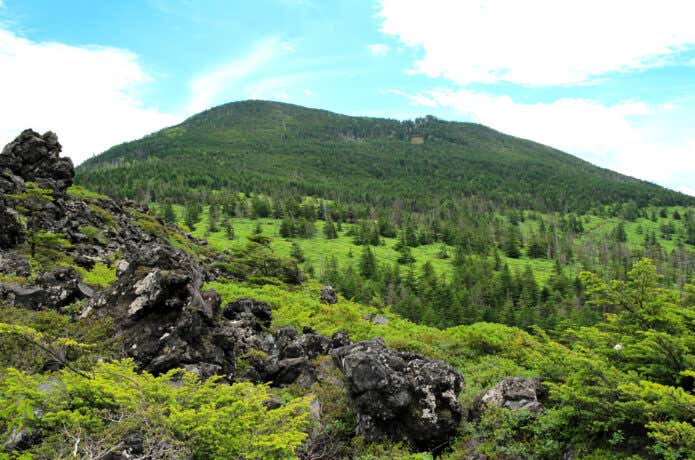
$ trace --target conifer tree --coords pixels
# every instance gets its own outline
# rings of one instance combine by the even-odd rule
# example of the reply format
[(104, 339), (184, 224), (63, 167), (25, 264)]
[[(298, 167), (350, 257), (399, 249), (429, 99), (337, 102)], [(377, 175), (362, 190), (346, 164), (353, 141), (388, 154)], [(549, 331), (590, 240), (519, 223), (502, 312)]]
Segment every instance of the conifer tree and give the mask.
[(338, 235), (335, 226), (331, 220), (327, 219), (324, 224), (323, 231), (324, 235), (326, 239), (336, 239)]
[(360, 259), (360, 274), (365, 278), (369, 279), (373, 278), (376, 273), (376, 260), (374, 255), (369, 245), (365, 245), (362, 252)]

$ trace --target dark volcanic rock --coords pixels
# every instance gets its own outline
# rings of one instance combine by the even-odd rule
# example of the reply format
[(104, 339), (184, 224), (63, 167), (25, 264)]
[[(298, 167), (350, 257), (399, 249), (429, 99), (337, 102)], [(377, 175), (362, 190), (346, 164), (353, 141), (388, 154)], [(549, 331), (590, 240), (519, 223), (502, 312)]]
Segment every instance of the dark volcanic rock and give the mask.
[(268, 304), (253, 299), (245, 298), (239, 298), (225, 306), (223, 313), (224, 317), (231, 320), (238, 320), (244, 318), (254, 318), (258, 321), (260, 325), (266, 328), (269, 327), (272, 319), (272, 312), (270, 307)]
[(0, 249), (11, 249), (24, 241), (24, 232), (23, 227), (19, 220), (17, 213), (13, 209), (4, 207), (0, 198)]
[(320, 302), (327, 304), (334, 304), (338, 302), (337, 294), (334, 288), (329, 285), (327, 285), (321, 288), (320, 295)]
[(134, 358), (143, 368), (156, 374), (178, 367), (197, 365), (201, 375), (207, 375), (211, 369), (227, 371), (229, 366), (223, 350), (213, 342), (213, 330), (219, 314), (219, 296), (210, 292), (201, 293), (202, 277), (199, 269), (188, 255), (171, 247), (158, 244), (150, 244), (141, 247), (139, 251), (132, 251), (126, 264), (120, 264), (122, 269), (119, 277), (113, 285), (100, 293), (87, 304), (83, 316), (94, 314), (111, 316), (118, 327), (129, 356)]
[(72, 267), (66, 266), (57, 268), (40, 276), (34, 285), (21, 286), (13, 283), (0, 283), (0, 298), (8, 304), (33, 309), (55, 309), (64, 307), (85, 298), (90, 297), (94, 294), (90, 287), (82, 283), (80, 274)]
[(20, 254), (9, 252), (0, 252), (0, 273), (8, 275), (14, 275), (23, 277), (27, 277), (31, 275), (31, 268), (29, 262), (26, 257), (25, 257)]
[(0, 170), (9, 169), (12, 173), (26, 181), (36, 182), (40, 188), (49, 188), (61, 194), (73, 183), (74, 169), (72, 161), (68, 158), (59, 156), (62, 148), (55, 134), (49, 131), (43, 135), (27, 128), (16, 139), (5, 147), (0, 155)]
[(524, 409), (536, 412), (543, 407), (541, 400), (545, 395), (545, 391), (538, 377), (534, 378), (513, 377), (501, 381), (481, 395), (474, 405), (473, 416), (475, 419), (484, 405), (492, 405), (509, 409), (514, 410)]
[(395, 441), (403, 441), (418, 449), (441, 449), (454, 434), (462, 416), (462, 407), (457, 397), (463, 386), (463, 379), (453, 368), (442, 362), (429, 360), (414, 354), (390, 350), (381, 338), (370, 340), (334, 349), (331, 354), (336, 365), (344, 373), (357, 415), (357, 433), (372, 441), (386, 436)]

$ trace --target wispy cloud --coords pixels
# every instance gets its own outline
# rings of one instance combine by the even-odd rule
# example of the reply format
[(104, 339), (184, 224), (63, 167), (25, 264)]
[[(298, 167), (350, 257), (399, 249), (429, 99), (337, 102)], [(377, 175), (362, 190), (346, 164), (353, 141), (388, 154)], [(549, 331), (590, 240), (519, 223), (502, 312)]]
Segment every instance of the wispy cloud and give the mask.
[(145, 106), (139, 93), (154, 80), (140, 67), (137, 54), (118, 48), (91, 46), (71, 46), (54, 42), (38, 42), (17, 36), (13, 32), (0, 28), (0, 67), (2, 71), (0, 94), (3, 108), (0, 112), (0, 144), (10, 142), (20, 131), (29, 127), (42, 131), (52, 130), (58, 133), (66, 153), (79, 163), (91, 155), (102, 151), (113, 145), (139, 137), (178, 121), (178, 117)]
[(527, 2), (512, 2), (505, 0), (431, 0), (425, 8), (420, 0), (382, 0), (376, 16), (382, 20), (381, 29), (386, 34), (398, 37), (405, 45), (422, 49), (422, 58), (413, 64), (412, 72), (435, 77), (444, 77), (458, 84), (508, 82), (525, 85), (566, 85), (579, 84), (612, 72), (625, 72), (666, 65), (677, 60), (677, 55), (695, 46), (695, 28), (691, 25), (695, 13), (695, 2), (684, 0), (665, 0), (658, 2), (635, 2), (631, 0), (564, 2), (553, 0), (535, 0)]
[(220, 101), (218, 98), (231, 89), (237, 88), (246, 79), (274, 59), (282, 55), (292, 53), (294, 50), (291, 44), (272, 37), (257, 43), (249, 53), (239, 58), (236, 58), (225, 64), (208, 72), (195, 77), (190, 83), (191, 97), (185, 113), (192, 114), (208, 108)]
[(377, 44), (369, 44), (367, 47), (369, 51), (373, 56), (380, 57), (386, 56), (390, 51), (390, 47), (387, 45), (379, 43), (375, 43)]

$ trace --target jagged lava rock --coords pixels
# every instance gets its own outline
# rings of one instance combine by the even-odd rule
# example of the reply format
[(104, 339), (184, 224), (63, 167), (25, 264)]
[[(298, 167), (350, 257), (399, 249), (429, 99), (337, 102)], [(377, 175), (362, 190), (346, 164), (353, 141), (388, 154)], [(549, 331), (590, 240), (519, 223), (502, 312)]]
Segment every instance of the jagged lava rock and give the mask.
[(178, 367), (195, 364), (204, 371), (211, 369), (223, 371), (227, 363), (223, 351), (212, 342), (212, 330), (219, 315), (219, 296), (201, 293), (202, 277), (198, 267), (187, 254), (171, 247), (155, 243), (151, 243), (140, 247), (139, 251), (131, 251), (126, 264), (119, 264), (122, 271), (116, 282), (87, 303), (83, 316), (94, 314), (112, 316), (127, 350), (127, 355), (134, 358), (144, 369), (156, 374)]
[(396, 441), (403, 441), (418, 449), (434, 450), (444, 447), (455, 433), (463, 412), (458, 396), (463, 387), (463, 378), (450, 366), (442, 362), (426, 359), (418, 355), (389, 349), (381, 337), (334, 349), (331, 353), (336, 366), (344, 373), (357, 416), (357, 434), (362, 435), (368, 440), (375, 440), (386, 437)]
[(42, 135), (28, 128), (20, 134), (15, 140), (5, 146), (0, 156), (0, 170), (8, 169), (14, 174), (20, 177), (25, 181), (34, 181), (42, 188), (49, 188), (59, 193), (63, 193), (73, 182), (74, 174), (74, 167), (72, 161), (66, 157), (59, 157), (62, 149), (55, 133), (49, 131)]
[(481, 395), (474, 405), (473, 416), (477, 418), (484, 405), (492, 405), (513, 410), (525, 409), (534, 412), (539, 411), (543, 406), (541, 401), (545, 394), (545, 390), (541, 384), (540, 378), (513, 377), (501, 381)]
[(56, 309), (64, 307), (80, 300), (94, 295), (94, 291), (82, 282), (80, 274), (71, 266), (62, 266), (45, 273), (38, 277), (35, 284), (23, 286), (12, 283), (0, 283), (0, 298), (8, 304), (37, 310), (44, 309)]
[(326, 285), (321, 288), (320, 294), (320, 302), (327, 304), (334, 304), (338, 302), (337, 294), (334, 288), (330, 285)]

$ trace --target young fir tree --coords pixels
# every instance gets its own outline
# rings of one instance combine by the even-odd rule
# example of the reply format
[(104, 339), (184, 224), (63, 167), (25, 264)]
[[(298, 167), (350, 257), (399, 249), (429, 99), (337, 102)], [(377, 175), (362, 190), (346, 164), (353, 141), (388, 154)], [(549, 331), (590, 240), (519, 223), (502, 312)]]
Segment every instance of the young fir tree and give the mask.
[(50, 202), (54, 200), (51, 190), (39, 188), (35, 183), (27, 181), (25, 190), (19, 194), (6, 196), (17, 201), (16, 209), (26, 218), (25, 232), (28, 245), (29, 244), (31, 256), (35, 258), (37, 249), (40, 248), (60, 250), (71, 246), (70, 242), (66, 240), (64, 234), (47, 232), (41, 228), (40, 218), (43, 211)]
[(292, 242), (290, 255), (296, 260), (301, 263), (305, 261), (305, 257), (303, 252), (301, 248), (297, 242)]
[(373, 278), (376, 273), (376, 260), (374, 255), (369, 245), (365, 245), (362, 252), (360, 259), (360, 274), (365, 278), (369, 279)]
[(323, 233), (326, 239), (335, 239), (338, 237), (335, 225), (334, 226), (333, 222), (329, 219), (325, 221), (323, 228)]
[(293, 222), (290, 219), (286, 218), (281, 221), (279, 231), (280, 236), (284, 238), (290, 238), (295, 235), (294, 226)]
[(189, 229), (194, 230), (196, 225), (200, 220), (200, 216), (202, 209), (200, 205), (197, 202), (186, 204), (184, 211), (184, 222)]
[(627, 241), (627, 235), (624, 222), (621, 221), (614, 229), (613, 233), (613, 237), (615, 241), (623, 243)]
[(170, 201), (166, 201), (163, 205), (161, 210), (161, 214), (164, 221), (170, 224), (175, 224), (177, 221), (177, 217), (172, 204)]
[(229, 240), (233, 240), (235, 237), (235, 233), (231, 219), (227, 218), (224, 221), (223, 225), (225, 232), (226, 238)]

